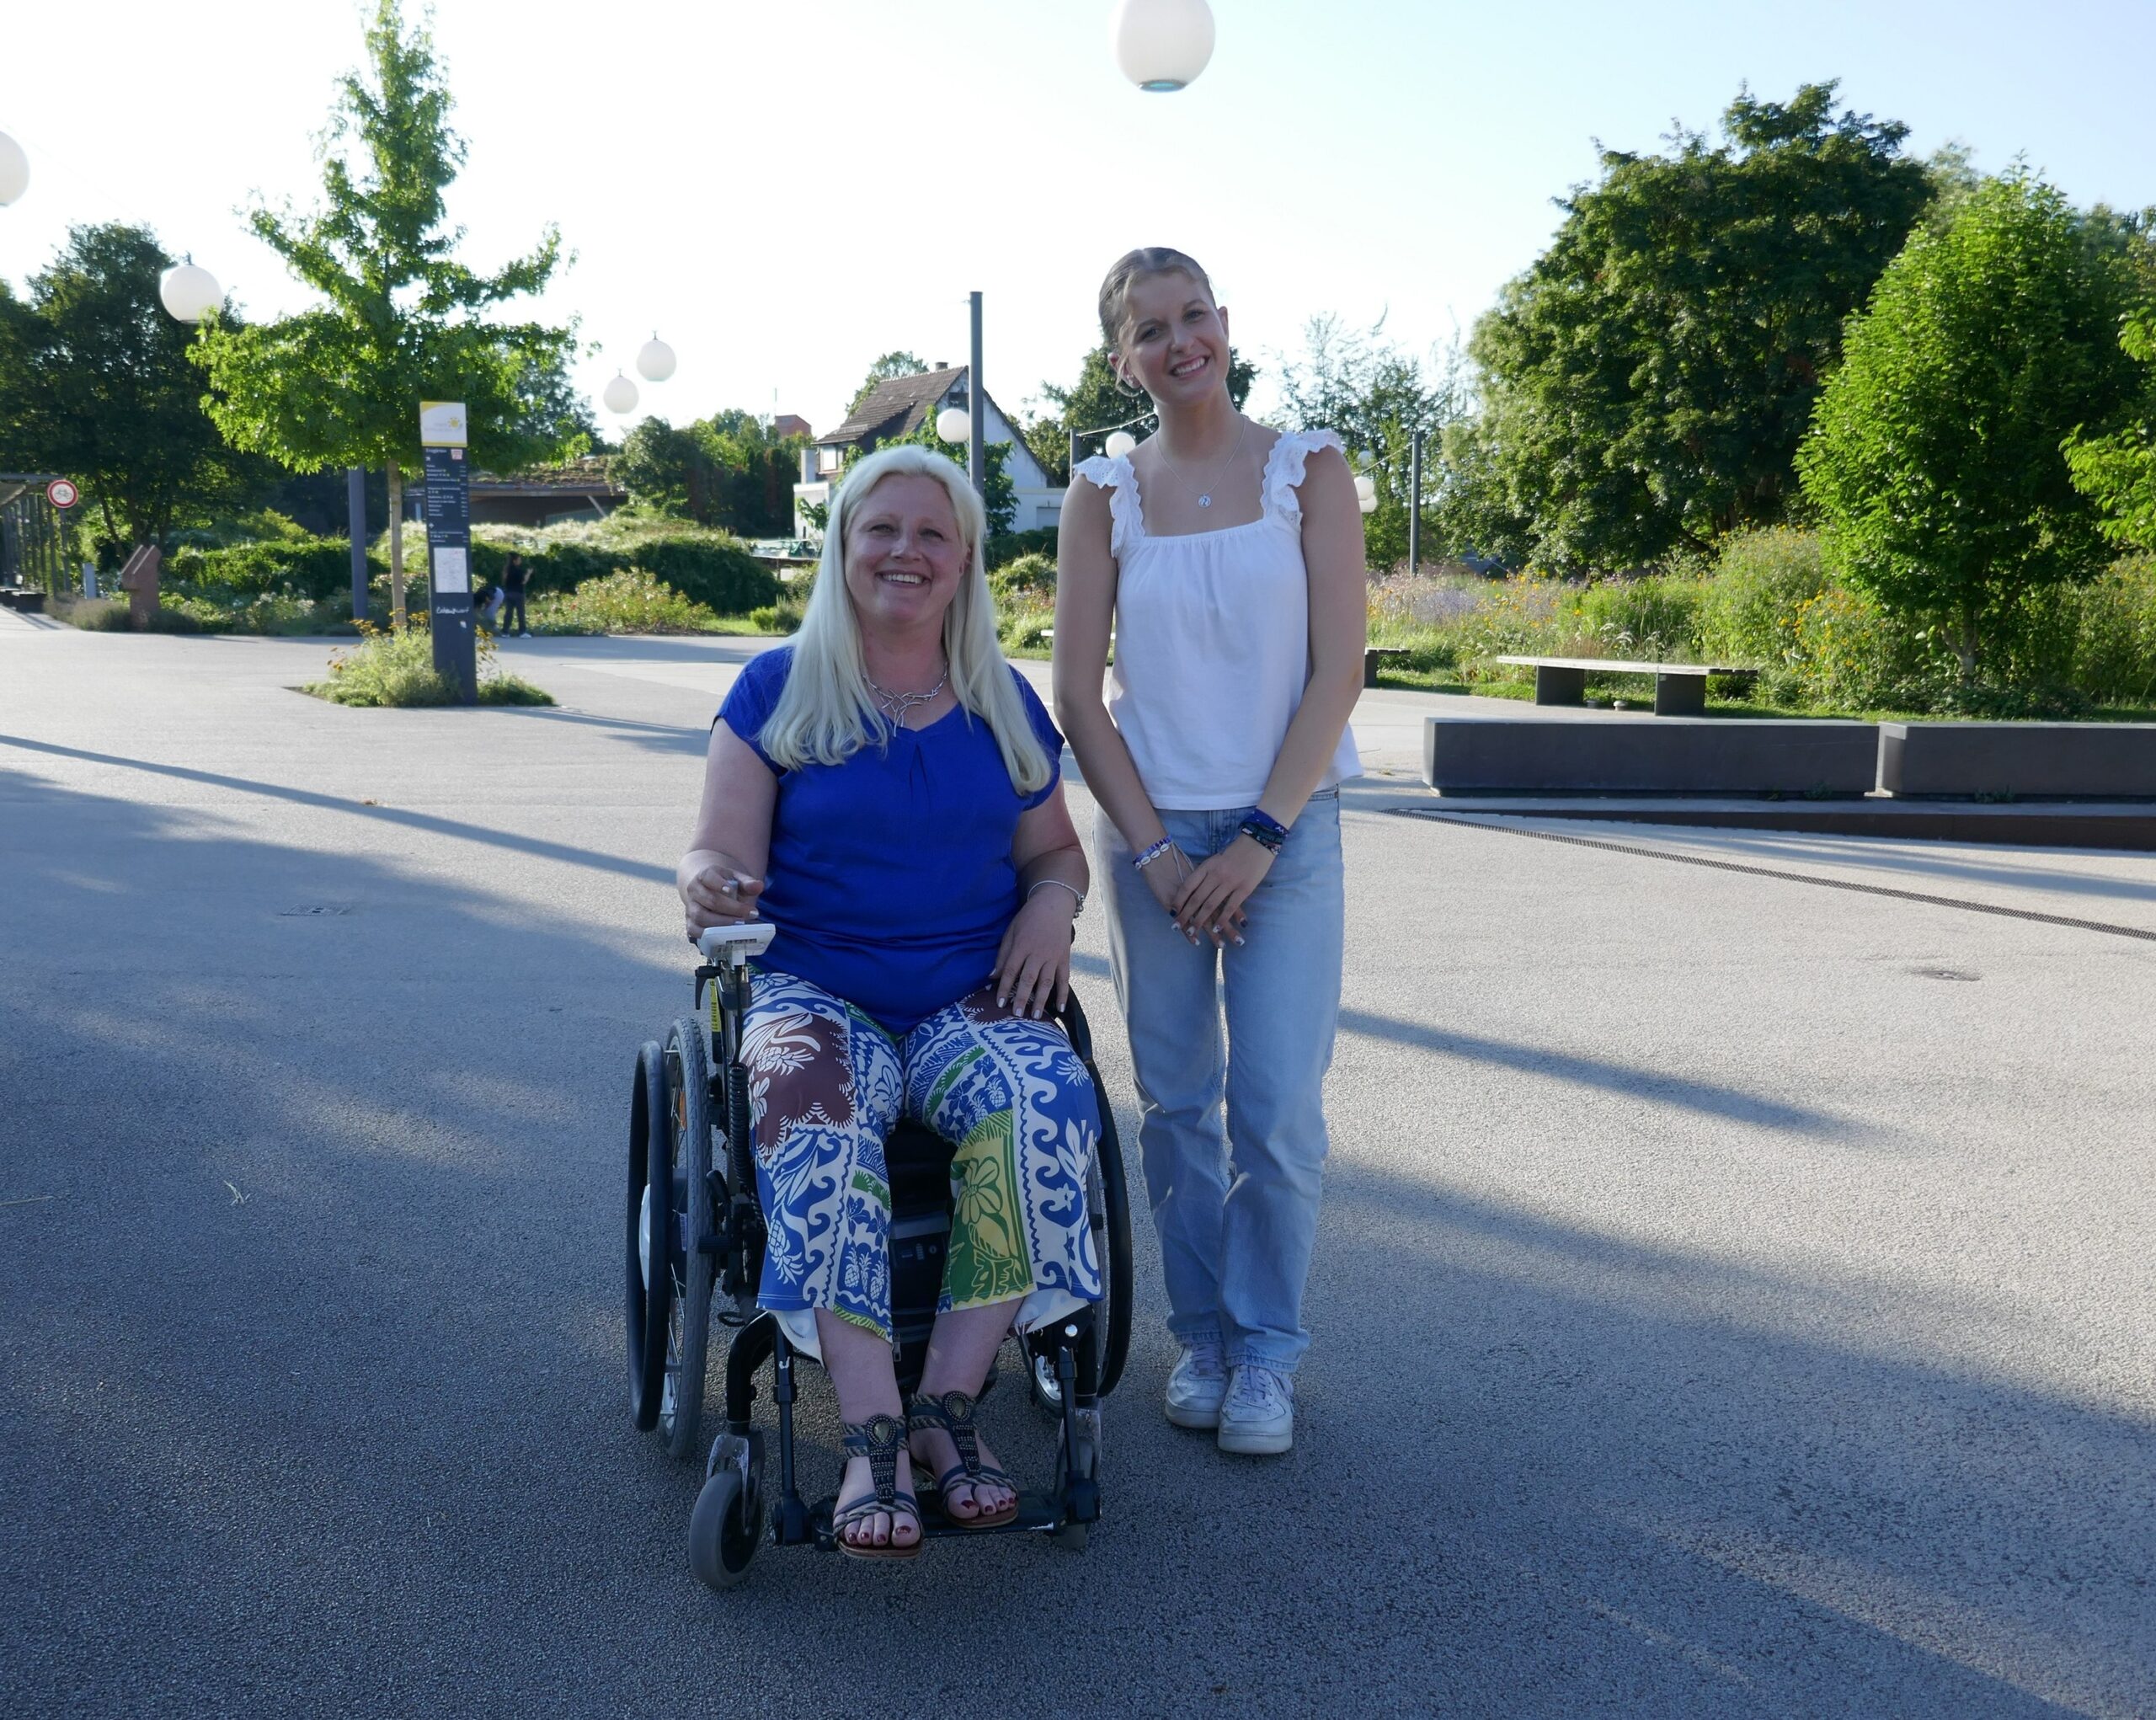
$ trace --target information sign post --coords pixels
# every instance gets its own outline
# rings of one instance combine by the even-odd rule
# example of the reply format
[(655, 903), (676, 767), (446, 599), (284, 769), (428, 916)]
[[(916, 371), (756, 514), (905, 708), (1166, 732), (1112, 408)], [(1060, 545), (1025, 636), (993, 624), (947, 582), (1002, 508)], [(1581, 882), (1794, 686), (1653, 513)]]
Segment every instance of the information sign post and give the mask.
[(420, 417), (424, 481), (424, 516), (429, 549), (432, 649), (435, 670), (458, 686), (462, 703), (477, 703), (476, 638), (470, 552), (467, 415), (463, 403), (421, 402)]

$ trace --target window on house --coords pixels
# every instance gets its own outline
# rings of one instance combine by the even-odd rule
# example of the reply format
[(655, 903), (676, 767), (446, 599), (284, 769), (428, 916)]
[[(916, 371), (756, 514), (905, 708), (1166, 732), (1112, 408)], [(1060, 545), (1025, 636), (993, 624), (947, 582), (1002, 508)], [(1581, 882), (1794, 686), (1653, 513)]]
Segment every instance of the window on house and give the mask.
[(841, 462), (841, 450), (835, 446), (825, 446), (819, 448), (817, 451), (818, 470), (821, 473), (833, 473), (838, 471)]

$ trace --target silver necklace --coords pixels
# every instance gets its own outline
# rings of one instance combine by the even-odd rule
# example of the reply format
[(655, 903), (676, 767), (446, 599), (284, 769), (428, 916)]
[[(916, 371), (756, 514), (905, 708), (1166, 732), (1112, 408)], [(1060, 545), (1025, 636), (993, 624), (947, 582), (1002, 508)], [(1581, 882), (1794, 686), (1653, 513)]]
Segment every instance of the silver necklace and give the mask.
[[(1180, 483), (1197, 494), (1198, 505), (1202, 509), (1209, 509), (1213, 504), (1213, 498), (1209, 489), (1201, 492), (1186, 479), (1167, 462), (1164, 448), (1160, 458), (1162, 467)], [(1241, 426), (1235, 447), (1215, 475), (1215, 483), (1226, 476), (1240, 455), (1246, 435), (1249, 420), (1243, 417), (1241, 420)]]
[(948, 681), (947, 664), (935, 684), (925, 691), (915, 692), (894, 692), (884, 688), (864, 673), (864, 678), (881, 713), (898, 727), (905, 727), (905, 718), (911, 712), (932, 702), (938, 697)]

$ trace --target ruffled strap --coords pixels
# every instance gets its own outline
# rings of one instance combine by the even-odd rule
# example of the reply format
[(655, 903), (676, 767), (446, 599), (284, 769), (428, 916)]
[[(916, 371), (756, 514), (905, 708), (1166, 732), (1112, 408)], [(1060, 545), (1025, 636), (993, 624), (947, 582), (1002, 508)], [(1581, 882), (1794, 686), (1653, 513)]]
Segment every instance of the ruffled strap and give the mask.
[(1120, 560), (1145, 537), (1142, 504), (1132, 462), (1128, 455), (1099, 455), (1084, 460), (1072, 470), (1074, 478), (1082, 478), (1110, 493), (1112, 518), (1112, 553)]
[(1268, 456), (1262, 488), (1263, 508), (1267, 515), (1276, 513), (1299, 526), (1302, 512), (1297, 489), (1305, 479), (1307, 459), (1314, 452), (1327, 446), (1346, 453), (1341, 436), (1328, 428), (1283, 432)]

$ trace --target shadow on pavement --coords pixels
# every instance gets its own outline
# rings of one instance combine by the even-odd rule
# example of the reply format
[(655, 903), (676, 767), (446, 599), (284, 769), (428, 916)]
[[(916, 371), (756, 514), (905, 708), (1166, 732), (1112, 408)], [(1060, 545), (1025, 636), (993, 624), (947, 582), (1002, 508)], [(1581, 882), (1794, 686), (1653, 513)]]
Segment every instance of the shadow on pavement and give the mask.
[[(0, 1540), (0, 1706), (13, 1712), (825, 1712), (996, 1689), (1020, 1712), (1304, 1714), (1322, 1707), (1525, 1716), (2126, 1712), (2147, 1688), (2148, 1426), (2023, 1386), (1837, 1344), (1810, 1311), (1865, 1289), (1737, 1273), (1704, 1256), (1622, 1242), (1343, 1164), (1330, 1178), (1297, 1453), (1277, 1464), (1232, 1460), (1158, 1418), (1166, 1345), (1148, 1317), (1105, 1445), (1109, 1520), (1082, 1557), (1030, 1541), (937, 1546), (910, 1571), (800, 1553), (760, 1558), (746, 1589), (716, 1598), (688, 1576), (681, 1539), (698, 1477), (627, 1428), (619, 1351), (622, 1104), (632, 1048), (686, 1005), (686, 965), (657, 929), (646, 955), (485, 889), (234, 833), (216, 815), (84, 795), (0, 774), (7, 966), (0, 970), (0, 1487), (22, 1531)], [(992, 1431), (1017, 1456), (1027, 1411), (1006, 1386)], [(350, 917), (279, 915), (296, 900), (364, 904)], [(828, 1392), (814, 1382), (809, 1442), (829, 1443)], [(1145, 1310), (1159, 1311), (1139, 1200)]]

